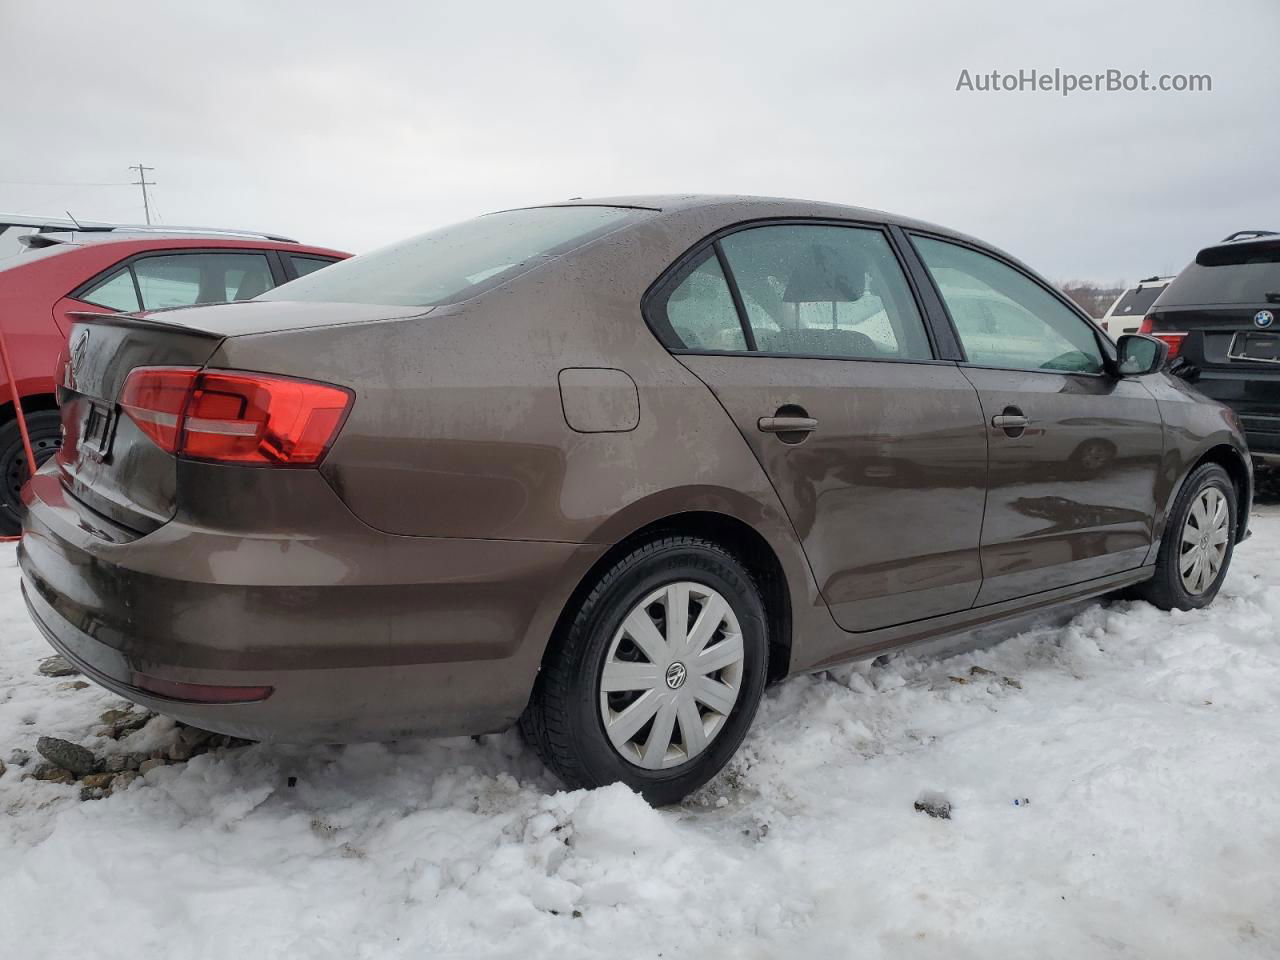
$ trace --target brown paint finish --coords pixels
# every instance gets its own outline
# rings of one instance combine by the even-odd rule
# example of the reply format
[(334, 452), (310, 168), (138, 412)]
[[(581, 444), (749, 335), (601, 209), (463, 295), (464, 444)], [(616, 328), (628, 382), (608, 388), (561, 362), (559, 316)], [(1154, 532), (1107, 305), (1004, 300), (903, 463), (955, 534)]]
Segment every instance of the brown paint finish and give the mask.
[[(423, 307), (277, 301), (190, 308), (72, 329), (95, 345), (78, 360), (63, 417), (71, 441), (62, 465), (47, 465), (25, 491), (30, 513), (19, 558), (33, 614), (53, 643), (122, 695), (208, 728), (264, 739), (338, 741), (428, 733), (477, 733), (506, 727), (522, 710), (558, 623), (609, 551), (645, 530), (736, 530), (750, 562), (777, 579), (776, 675), (818, 668), (1105, 592), (1148, 578), (1169, 508), (1185, 475), (1205, 455), (1237, 464), (1248, 507), (1248, 456), (1231, 414), (1164, 373), (1129, 379), (986, 370), (946, 359), (918, 362), (671, 353), (647, 325), (641, 304), (670, 267), (716, 232), (777, 218), (881, 224), (955, 237), (949, 231), (867, 210), (768, 198), (664, 197), (631, 202), (646, 209), (630, 224), (460, 303)], [(113, 446), (98, 460), (76, 444), (90, 405), (113, 407), (128, 370), (149, 363), (265, 372), (341, 385), (355, 396), (344, 426), (319, 469), (252, 468), (175, 460), (117, 418)], [(210, 706), (166, 700), (131, 688), (134, 671), (177, 682), (274, 687), (262, 703)], [(916, 289), (935, 345), (954, 342), (935, 293)], [(994, 432), (990, 419), (1017, 405), (1032, 419), (1021, 439)], [(812, 433), (762, 432), (762, 417), (814, 419)]]
[[(764, 468), (784, 504), (835, 619), (847, 631), (865, 631), (966, 609), (972, 605), (983, 581), (978, 548), (985, 493), (987, 449), (981, 409), (971, 385), (951, 363), (911, 363), (740, 356), (683, 356), (680, 360), (711, 387)], [(816, 430), (795, 442), (757, 428), (759, 419), (786, 410), (817, 420)]]
[[(977, 602), (980, 606), (1143, 566), (1150, 547), (1164, 434), (1156, 401), (1140, 382), (1098, 375), (998, 370), (968, 367), (962, 371), (979, 393), (989, 438), (989, 469), (981, 547), (983, 582)], [(992, 420), (1011, 408), (1020, 411), (1031, 423), (1019, 432), (990, 425)]]

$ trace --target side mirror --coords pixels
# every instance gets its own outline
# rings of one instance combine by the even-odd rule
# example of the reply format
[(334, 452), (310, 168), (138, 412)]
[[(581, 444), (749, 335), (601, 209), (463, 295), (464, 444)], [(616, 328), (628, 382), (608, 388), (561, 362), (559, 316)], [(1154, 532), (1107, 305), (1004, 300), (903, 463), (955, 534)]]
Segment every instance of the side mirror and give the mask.
[(1168, 356), (1169, 348), (1167, 343), (1152, 337), (1138, 334), (1128, 334), (1120, 337), (1117, 342), (1117, 372), (1121, 377), (1138, 376), (1154, 373), (1162, 369)]

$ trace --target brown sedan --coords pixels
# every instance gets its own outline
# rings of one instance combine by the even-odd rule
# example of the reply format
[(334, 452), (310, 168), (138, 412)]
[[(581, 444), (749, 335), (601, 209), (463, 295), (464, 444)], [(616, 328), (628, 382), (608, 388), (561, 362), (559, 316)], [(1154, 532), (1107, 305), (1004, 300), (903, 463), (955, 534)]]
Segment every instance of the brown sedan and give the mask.
[(1251, 463), (1234, 415), (1161, 371), (1164, 345), (1141, 336), (1111, 343), (1086, 316), (1025, 266), (986, 244), (925, 223), (835, 205), (754, 198), (664, 197), (573, 202), (490, 214), (336, 265), (247, 302), (137, 315), (81, 317), (62, 370), (63, 451), (28, 484), (21, 564), (31, 613), (54, 645), (110, 690), (194, 725), (255, 739), (326, 742), (495, 731), (516, 723), (564, 782), (585, 787), (623, 780), (657, 803), (678, 799), (714, 775), (742, 742), (767, 682), (1085, 597), (1132, 587), (1161, 608), (1204, 606), (1215, 596), (1248, 519)]

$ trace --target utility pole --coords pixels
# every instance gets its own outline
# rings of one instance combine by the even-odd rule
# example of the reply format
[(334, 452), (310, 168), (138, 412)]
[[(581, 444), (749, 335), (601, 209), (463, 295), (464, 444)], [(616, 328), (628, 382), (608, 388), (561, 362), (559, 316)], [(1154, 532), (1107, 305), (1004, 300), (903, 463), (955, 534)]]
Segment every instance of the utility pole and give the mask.
[(129, 169), (138, 171), (140, 180), (132, 183), (141, 186), (144, 205), (144, 213), (147, 226), (151, 224), (147, 187), (157, 185), (154, 181), (147, 181), (145, 174), (148, 171), (153, 171), (155, 167), (143, 166), (140, 162), (139, 164), (130, 166)]

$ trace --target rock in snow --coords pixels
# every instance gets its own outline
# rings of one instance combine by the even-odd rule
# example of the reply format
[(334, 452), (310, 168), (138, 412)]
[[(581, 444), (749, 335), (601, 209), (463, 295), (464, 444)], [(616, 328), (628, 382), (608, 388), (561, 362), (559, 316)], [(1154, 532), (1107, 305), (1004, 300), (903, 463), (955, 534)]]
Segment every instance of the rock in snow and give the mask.
[(91, 750), (79, 745), (56, 737), (40, 736), (35, 748), (49, 762), (80, 776), (94, 772), (98, 765), (97, 760)]
[(925, 813), (931, 817), (941, 819), (950, 819), (952, 807), (950, 802), (943, 793), (935, 791), (925, 791), (914, 801), (914, 810)]
[(61, 655), (55, 655), (46, 658), (41, 661), (38, 668), (39, 673), (48, 677), (64, 677), (77, 675), (81, 672)]

